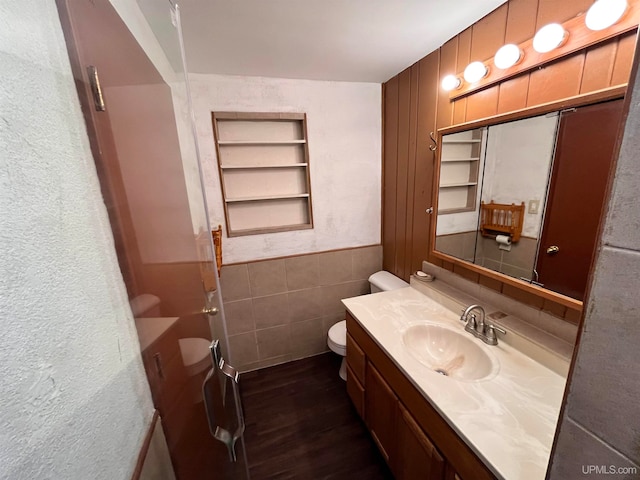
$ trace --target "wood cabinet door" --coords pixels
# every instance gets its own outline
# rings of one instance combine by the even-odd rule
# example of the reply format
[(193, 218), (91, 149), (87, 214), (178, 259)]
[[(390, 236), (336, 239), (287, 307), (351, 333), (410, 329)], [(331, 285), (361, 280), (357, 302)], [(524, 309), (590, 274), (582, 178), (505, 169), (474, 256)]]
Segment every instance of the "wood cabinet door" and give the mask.
[(397, 438), (396, 459), (391, 461), (395, 467), (394, 471), (397, 480), (444, 480), (445, 463), (442, 457), (408, 411), (400, 403), (397, 422)]
[(364, 387), (361, 385), (353, 371), (349, 365), (347, 365), (347, 378), (346, 382), (347, 392), (359, 416), (364, 420), (364, 415), (365, 391)]
[(389, 463), (389, 459), (394, 457), (394, 448), (396, 443), (395, 432), (395, 426), (397, 415), (398, 401), (396, 396), (392, 390), (377, 370), (369, 361), (366, 368), (365, 391), (365, 421), (370, 431), (375, 442), (379, 448), (387, 463)]

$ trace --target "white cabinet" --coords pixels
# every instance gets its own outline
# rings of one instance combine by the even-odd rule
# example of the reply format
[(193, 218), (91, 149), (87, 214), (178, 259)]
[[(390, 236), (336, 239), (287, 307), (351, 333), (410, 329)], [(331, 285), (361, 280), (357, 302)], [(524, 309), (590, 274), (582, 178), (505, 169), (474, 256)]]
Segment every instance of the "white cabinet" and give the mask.
[(212, 118), (228, 235), (234, 236), (313, 228), (306, 120), (306, 113), (261, 113), (213, 112)]

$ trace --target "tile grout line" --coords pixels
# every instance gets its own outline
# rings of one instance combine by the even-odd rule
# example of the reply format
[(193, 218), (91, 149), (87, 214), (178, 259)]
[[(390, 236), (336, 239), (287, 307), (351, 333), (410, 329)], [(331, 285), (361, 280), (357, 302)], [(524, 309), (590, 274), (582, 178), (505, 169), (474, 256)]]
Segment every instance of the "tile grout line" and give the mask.
[(597, 435), (581, 423), (569, 415), (566, 416), (567, 420), (571, 421), (577, 427), (594, 440), (603, 446), (611, 450), (630, 463), (635, 466), (640, 468), (640, 464), (637, 463), (626, 455)]

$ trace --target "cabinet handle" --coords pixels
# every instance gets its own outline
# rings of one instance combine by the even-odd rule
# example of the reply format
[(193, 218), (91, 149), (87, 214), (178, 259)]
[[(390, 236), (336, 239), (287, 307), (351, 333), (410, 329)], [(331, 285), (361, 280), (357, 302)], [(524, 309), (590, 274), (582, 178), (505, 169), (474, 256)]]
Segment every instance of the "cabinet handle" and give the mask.
[(153, 356), (154, 361), (156, 369), (157, 372), (160, 379), (164, 380), (165, 378), (164, 372), (163, 370), (161, 358), (160, 353), (155, 353)]
[(552, 255), (558, 253), (560, 249), (559, 248), (559, 247), (554, 245), (547, 248), (546, 253)]

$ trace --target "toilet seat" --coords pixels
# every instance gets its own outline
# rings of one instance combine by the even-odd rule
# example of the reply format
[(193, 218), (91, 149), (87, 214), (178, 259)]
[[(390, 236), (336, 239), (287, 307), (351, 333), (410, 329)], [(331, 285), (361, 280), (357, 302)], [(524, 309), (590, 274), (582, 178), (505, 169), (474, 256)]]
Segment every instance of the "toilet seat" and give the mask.
[(178, 340), (183, 364), (185, 367), (188, 376), (193, 376), (211, 367), (212, 364), (209, 347), (211, 343), (209, 340), (202, 338), (182, 338)]
[(342, 356), (346, 356), (346, 319), (335, 324), (329, 329), (328, 334), (328, 338), (327, 342), (330, 349), (334, 352)]
[(343, 357), (340, 368), (339, 373), (340, 378), (346, 381), (347, 377), (346, 368), (346, 319), (333, 325), (328, 332), (327, 343), (330, 349), (337, 354)]

